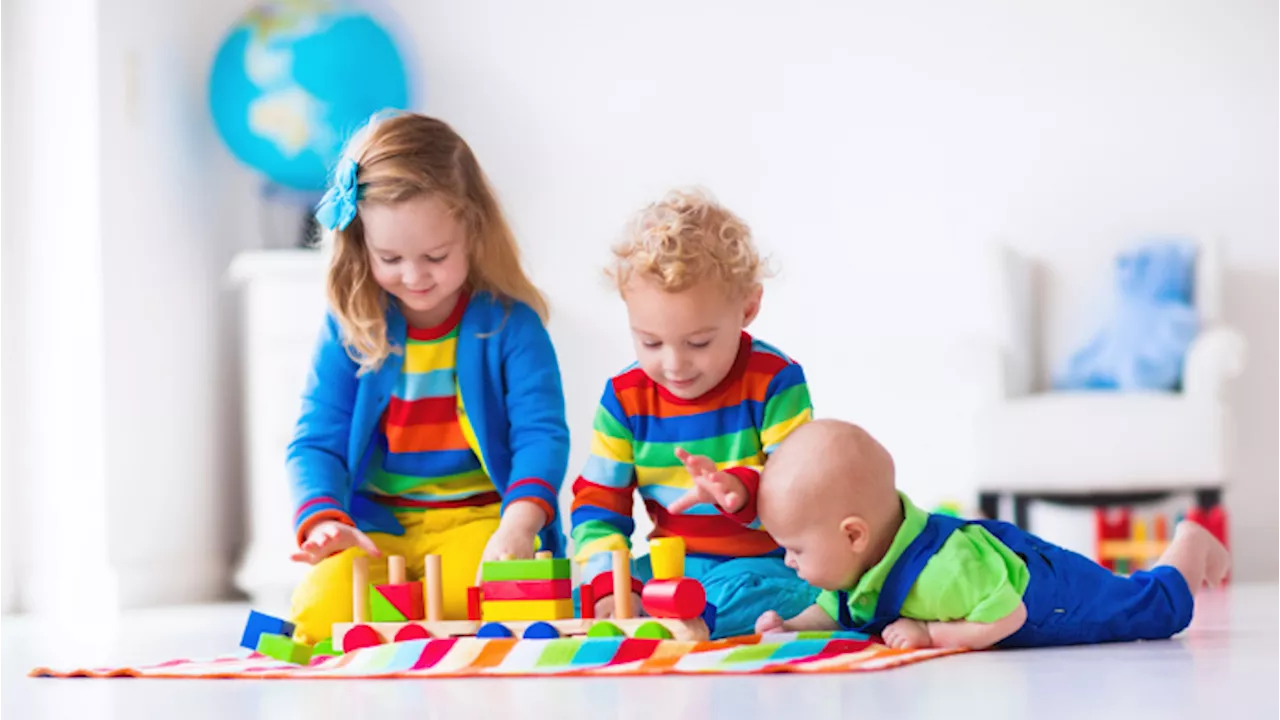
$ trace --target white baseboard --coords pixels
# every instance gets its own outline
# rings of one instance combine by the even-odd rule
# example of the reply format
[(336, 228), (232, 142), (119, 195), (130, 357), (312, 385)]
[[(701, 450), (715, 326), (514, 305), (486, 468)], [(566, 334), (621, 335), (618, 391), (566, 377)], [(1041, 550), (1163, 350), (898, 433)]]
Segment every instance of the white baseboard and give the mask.
[[(228, 599), (231, 593), (229, 560), (224, 557), (201, 556), (194, 558), (185, 558), (130, 562), (117, 565), (115, 569), (118, 591), (118, 602), (121, 609), (211, 602)], [(160, 572), (157, 567), (161, 564), (172, 572)]]
[(96, 616), (113, 613), (119, 608), (118, 597), (118, 583), (114, 572), (100, 563), (82, 563), (73, 570), (51, 562), (34, 568), (25, 568), (21, 575), (23, 581), (18, 593), (20, 610), (29, 613), (62, 617)]
[(21, 610), (40, 614), (51, 613), (98, 614), (133, 608), (214, 602), (227, 599), (230, 595), (229, 562), (218, 558), (174, 559), (166, 558), (162, 560), (137, 561), (106, 568), (77, 567), (73, 574), (61, 566), (51, 565), (32, 569), (24, 574), (20, 595)]
[(308, 570), (308, 566), (291, 561), (288, 556), (293, 547), (288, 546), (271, 546), (264, 543), (255, 543), (246, 552), (235, 574), (235, 586), (249, 596), (251, 604), (255, 609), (279, 616), (288, 612), (293, 591)]

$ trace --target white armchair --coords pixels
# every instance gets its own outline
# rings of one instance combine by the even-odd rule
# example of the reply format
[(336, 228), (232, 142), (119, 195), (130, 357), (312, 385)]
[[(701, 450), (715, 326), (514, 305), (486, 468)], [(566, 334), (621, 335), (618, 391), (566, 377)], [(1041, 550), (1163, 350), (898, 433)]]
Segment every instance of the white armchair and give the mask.
[(979, 414), (977, 424), (977, 483), (982, 513), (997, 518), (1003, 497), (1012, 499), (1013, 522), (1025, 529), (1031, 500), (1094, 506), (1148, 502), (1176, 493), (1194, 493), (1198, 506), (1207, 510), (1217, 505), (1231, 477), (1231, 417), (1223, 389), (1243, 368), (1246, 343), (1239, 332), (1221, 323), (1222, 272), (1218, 250), (1211, 242), (1198, 247), (1194, 283), (1195, 305), (1203, 326), (1184, 360), (1183, 392), (1035, 392), (1033, 386), (1036, 334), (1033, 328), (1035, 276), (1030, 261), (1003, 247), (994, 256), (1002, 317), (995, 330), (997, 352), (984, 354), (995, 361), (986, 386), (997, 389), (989, 404)]

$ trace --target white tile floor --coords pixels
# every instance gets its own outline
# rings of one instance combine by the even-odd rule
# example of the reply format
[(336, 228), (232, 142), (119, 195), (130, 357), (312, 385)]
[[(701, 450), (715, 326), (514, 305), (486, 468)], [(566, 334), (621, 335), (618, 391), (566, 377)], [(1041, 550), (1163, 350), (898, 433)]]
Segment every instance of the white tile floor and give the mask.
[(158, 662), (177, 657), (208, 657), (234, 650), (246, 608), (225, 606), (141, 612), (124, 616), (116, 627), (73, 641), (48, 635), (31, 619), (6, 618), (0, 631), (3, 690), (0, 713), (8, 719), (209, 718), (334, 720), (412, 718), (657, 718), (672, 720), (719, 718), (957, 718), (1197, 718), (1204, 720), (1278, 717), (1278, 602), (1276, 585), (1236, 585), (1226, 592), (1203, 594), (1192, 629), (1175, 641), (1063, 649), (971, 654), (878, 673), (813, 677), (780, 676), (297, 682), (279, 681), (61, 680), (25, 678), (30, 667)]

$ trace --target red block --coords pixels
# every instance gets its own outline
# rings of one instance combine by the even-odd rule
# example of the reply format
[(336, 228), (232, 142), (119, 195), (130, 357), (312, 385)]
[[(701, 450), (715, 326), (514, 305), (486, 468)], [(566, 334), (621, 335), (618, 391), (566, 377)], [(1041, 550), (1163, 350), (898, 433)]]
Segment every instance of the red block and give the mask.
[(594, 614), (595, 596), (591, 583), (585, 583), (579, 587), (580, 613), (580, 617), (584, 619), (594, 619)]
[(571, 579), (567, 579), (546, 580), (494, 581), (484, 582), (481, 587), (484, 599), (489, 601), (512, 600), (546, 600), (567, 599), (572, 597)]
[(480, 587), (476, 586), (471, 586), (467, 588), (467, 619), (473, 621), (478, 621), (482, 619), (482, 592)]
[(653, 580), (643, 586), (642, 601), (645, 612), (652, 617), (679, 619), (691, 619), (700, 617), (706, 606), (705, 590), (699, 582), (690, 578), (678, 578), (665, 580)]
[(423, 620), (425, 616), (423, 597), (423, 585), (419, 582), (405, 583), (381, 585), (375, 585), (375, 589), (389, 601), (408, 620)]
[[(1108, 508), (1100, 507), (1095, 509), (1095, 536), (1098, 543), (1108, 540), (1129, 540), (1131, 536), (1131, 518), (1129, 510), (1125, 508), (1114, 510)], [(1114, 572), (1116, 568), (1114, 559), (1099, 559), (1100, 564)]]

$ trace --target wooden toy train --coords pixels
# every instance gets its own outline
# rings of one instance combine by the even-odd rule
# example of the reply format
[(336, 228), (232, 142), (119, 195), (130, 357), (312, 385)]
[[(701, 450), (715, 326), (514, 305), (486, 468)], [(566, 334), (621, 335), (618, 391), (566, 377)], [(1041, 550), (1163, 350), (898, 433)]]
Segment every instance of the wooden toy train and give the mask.
[[(422, 583), (406, 582), (404, 557), (388, 557), (388, 585), (369, 584), (367, 558), (356, 558), (353, 576), (353, 622), (333, 625), (332, 647), (346, 652), (373, 645), (417, 639), (465, 636), (541, 639), (576, 636), (696, 640), (707, 640), (714, 625), (714, 606), (707, 603), (704, 589), (698, 581), (683, 576), (684, 544), (680, 538), (660, 538), (650, 544), (654, 579), (644, 585), (631, 577), (629, 552), (622, 550), (613, 552), (612, 570), (579, 587), (580, 613), (575, 617), (570, 561), (539, 552), (532, 560), (506, 559), (482, 563), (480, 585), (468, 588), (468, 619), (447, 621), (443, 617), (441, 556), (426, 555)], [(612, 619), (594, 619), (595, 600), (612, 592), (615, 607)], [(632, 592), (640, 594), (645, 617), (636, 617), (632, 606)]]

